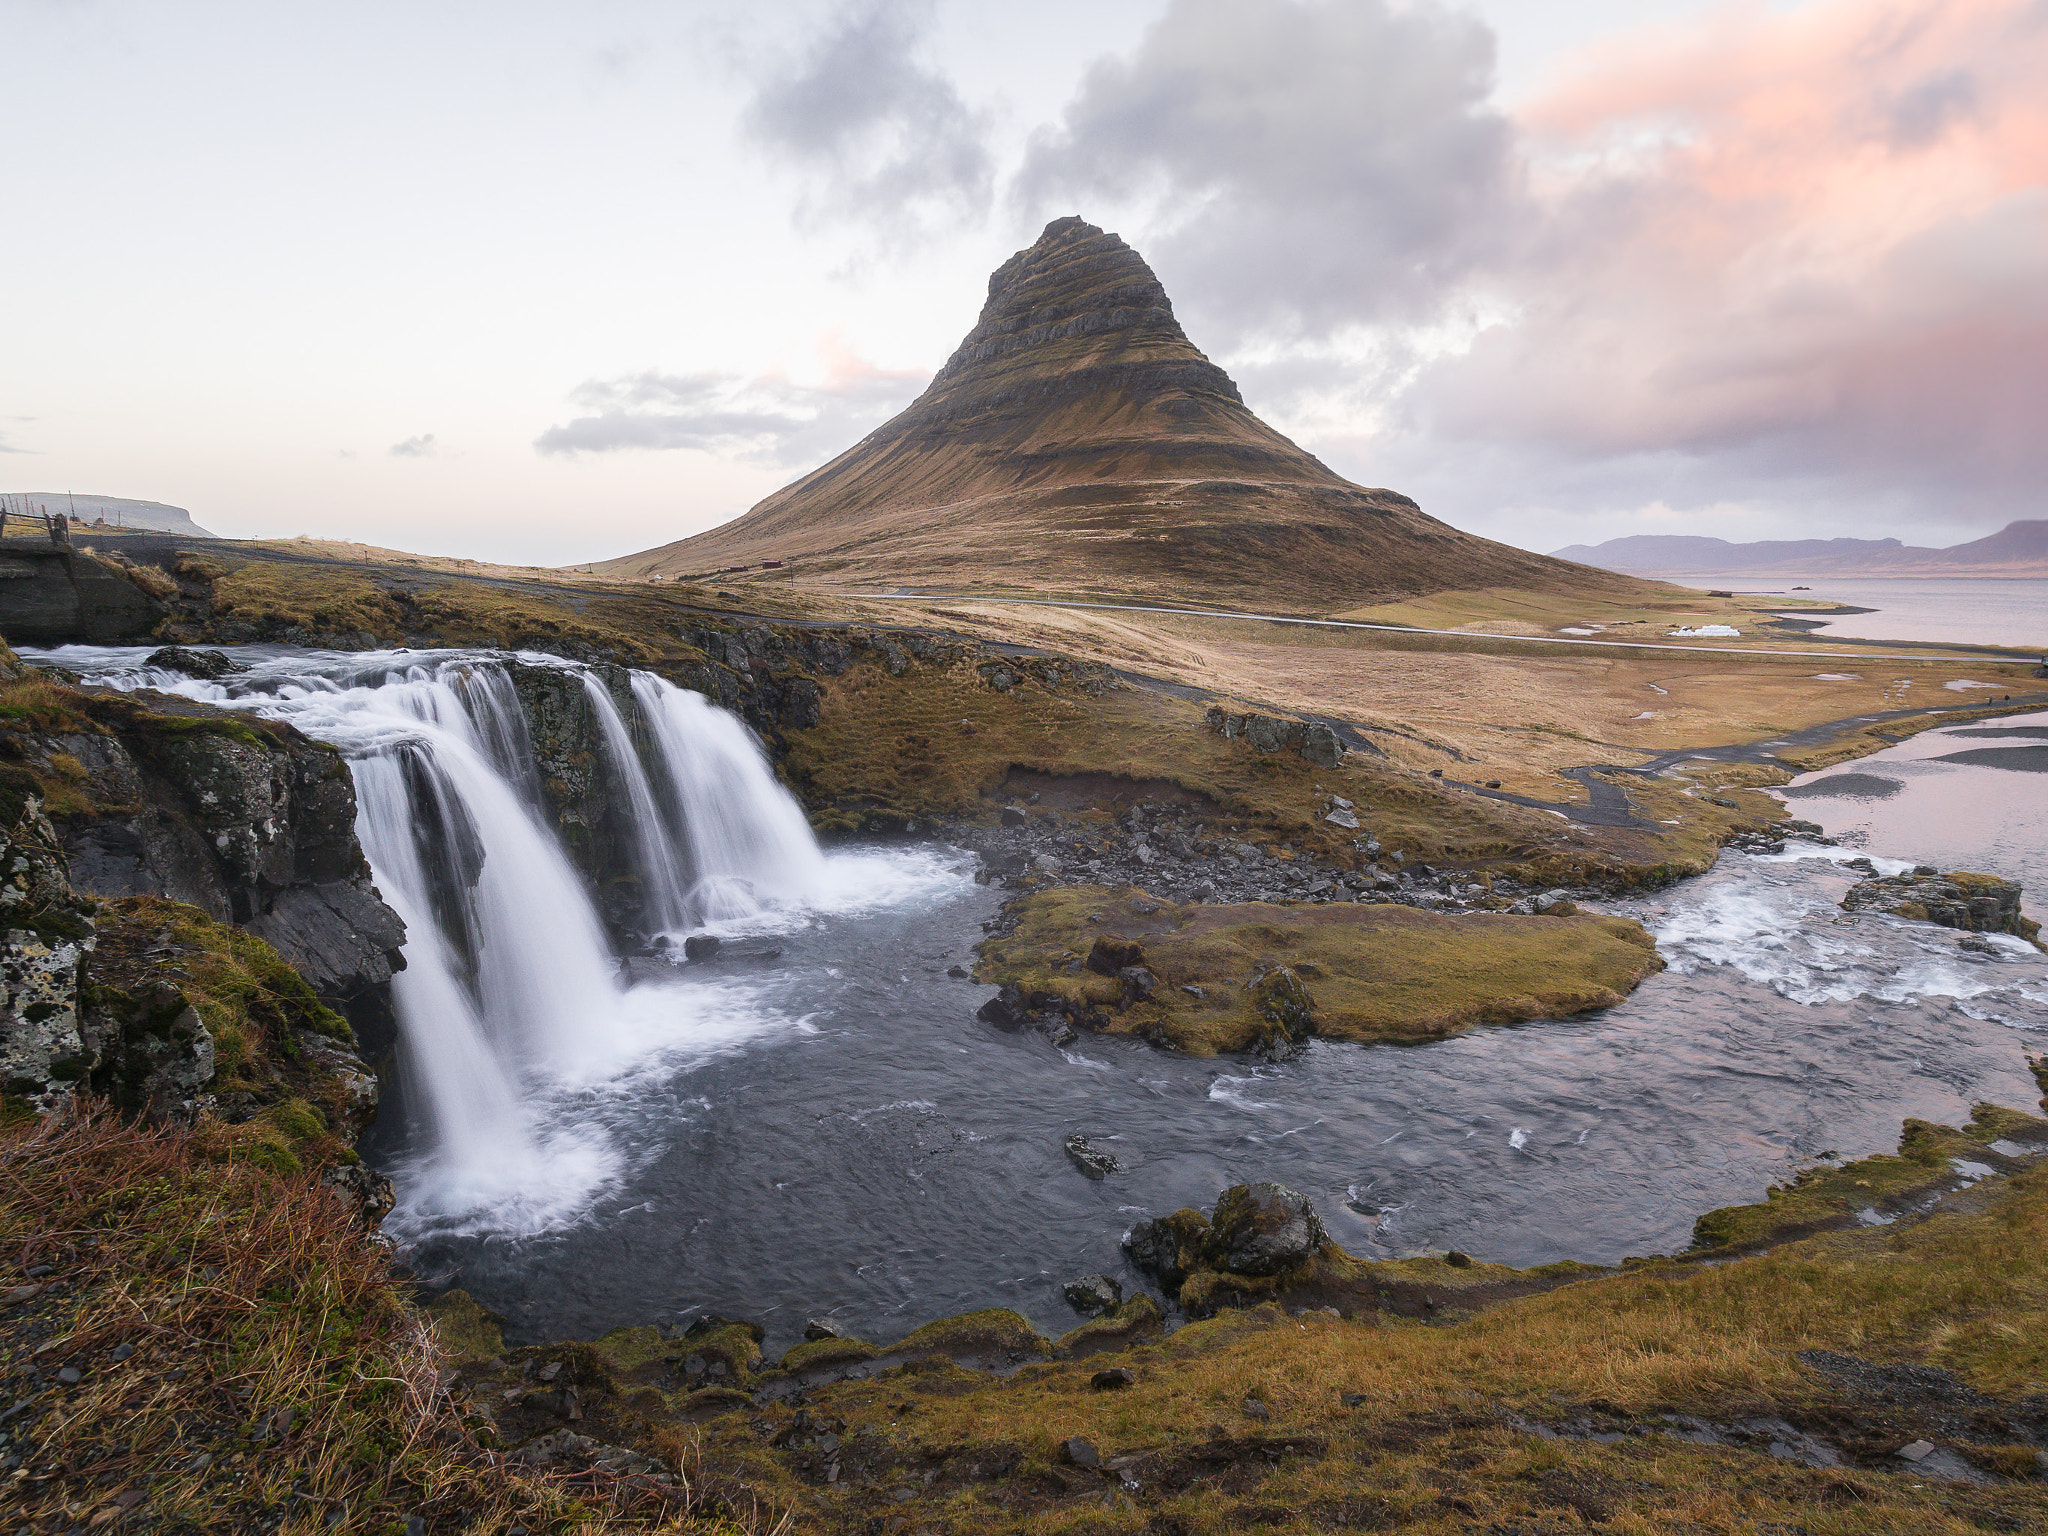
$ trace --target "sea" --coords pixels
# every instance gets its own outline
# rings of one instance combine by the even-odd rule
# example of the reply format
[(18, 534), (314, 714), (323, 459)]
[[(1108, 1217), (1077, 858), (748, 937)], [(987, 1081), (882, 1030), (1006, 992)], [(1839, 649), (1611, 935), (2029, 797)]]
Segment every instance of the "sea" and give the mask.
[(2003, 578), (1733, 575), (1709, 572), (1659, 577), (1687, 586), (1833, 603), (1871, 611), (1829, 618), (1813, 633), (1831, 638), (1910, 641), (2018, 647), (2039, 650), (2048, 657), (2048, 578)]

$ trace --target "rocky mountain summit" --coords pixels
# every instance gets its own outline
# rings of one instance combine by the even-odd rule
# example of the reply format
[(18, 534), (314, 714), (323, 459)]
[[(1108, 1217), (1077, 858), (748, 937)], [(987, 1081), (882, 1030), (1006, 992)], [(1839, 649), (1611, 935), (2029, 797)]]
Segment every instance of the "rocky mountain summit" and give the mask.
[(1438, 522), (1397, 491), (1356, 487), (1252, 413), (1232, 379), (1189, 341), (1156, 274), (1123, 240), (1075, 217), (1061, 218), (993, 273), (980, 319), (917, 401), (839, 457), (770, 497), (725, 527), (598, 567), (619, 576), (692, 575), (775, 560), (778, 576), (808, 583), (1015, 590), (1074, 589), (1298, 611), (1333, 609), (1454, 588), (1508, 586), (1622, 591), (1640, 584), (1477, 538)]

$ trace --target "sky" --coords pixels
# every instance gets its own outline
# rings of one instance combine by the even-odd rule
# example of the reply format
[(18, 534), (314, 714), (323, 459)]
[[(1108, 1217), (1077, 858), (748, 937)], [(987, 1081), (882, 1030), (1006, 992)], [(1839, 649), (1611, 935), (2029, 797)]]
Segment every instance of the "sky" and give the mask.
[(1453, 525), (1536, 550), (1636, 533), (1965, 541), (2048, 508), (2048, 0), (1443, 0), (759, 0), (744, 6), (625, 0), (0, 1), (0, 55), (9, 61), (9, 140), (0, 181), (0, 487), (169, 501), (223, 535), (341, 537), (419, 551), (555, 565), (633, 552), (727, 521), (907, 405), (974, 322), (990, 272), (1053, 217), (1073, 213), (1123, 235), (1158, 271), (1192, 340), (1236, 377), (1250, 406), (1355, 481), (1398, 488)]

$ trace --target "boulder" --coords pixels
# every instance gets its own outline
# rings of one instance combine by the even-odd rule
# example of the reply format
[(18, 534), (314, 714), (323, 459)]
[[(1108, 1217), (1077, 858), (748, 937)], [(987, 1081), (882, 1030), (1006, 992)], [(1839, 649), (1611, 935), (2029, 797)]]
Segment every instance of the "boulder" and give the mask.
[(234, 661), (219, 650), (194, 649), (178, 646), (165, 646), (146, 657), (145, 666), (180, 672), (196, 679), (212, 681), (247, 671), (247, 667)]
[(1342, 764), (1345, 749), (1333, 728), (1326, 724), (1285, 719), (1253, 713), (1233, 714), (1213, 705), (1204, 717), (1208, 727), (1228, 739), (1243, 738), (1258, 750), (1270, 753), (1290, 749), (1316, 766), (1334, 769)]
[(1302, 1040), (1315, 1033), (1314, 1000), (1299, 976), (1293, 969), (1283, 966), (1256, 978), (1252, 986), (1253, 999), (1264, 1017), (1274, 1028), (1277, 1037), (1290, 1042)]
[(722, 948), (722, 940), (716, 936), (700, 934), (686, 937), (683, 948), (686, 960), (694, 962), (709, 959), (716, 956)]
[(1122, 1163), (1110, 1153), (1094, 1146), (1088, 1137), (1077, 1133), (1066, 1137), (1064, 1144), (1065, 1153), (1078, 1169), (1091, 1179), (1100, 1180), (1110, 1174), (1124, 1171)]
[(1184, 1208), (1167, 1216), (1136, 1223), (1123, 1239), (1123, 1246), (1134, 1267), (1152, 1275), (1169, 1294), (1177, 1292), (1189, 1274), (1202, 1266), (1211, 1234), (1209, 1219), (1191, 1208)]
[(1121, 1305), (1123, 1296), (1121, 1283), (1108, 1276), (1093, 1274), (1068, 1283), (1063, 1289), (1065, 1300), (1076, 1312), (1084, 1316), (1092, 1316), (1111, 1311)]
[(1128, 968), (1144, 966), (1146, 958), (1141, 944), (1134, 940), (1115, 935), (1105, 934), (1096, 938), (1084, 963), (1087, 969), (1103, 976), (1116, 977)]
[(1263, 1182), (1231, 1187), (1219, 1201), (1212, 1219), (1208, 1251), (1218, 1268), (1240, 1275), (1267, 1276), (1296, 1268), (1323, 1250), (1328, 1240), (1324, 1227), (1309, 1201), (1299, 1193), (1278, 1184)]
[(1122, 1000), (1125, 1006), (1148, 1000), (1157, 986), (1157, 979), (1150, 970), (1142, 966), (1128, 966), (1117, 972), (1122, 991)]

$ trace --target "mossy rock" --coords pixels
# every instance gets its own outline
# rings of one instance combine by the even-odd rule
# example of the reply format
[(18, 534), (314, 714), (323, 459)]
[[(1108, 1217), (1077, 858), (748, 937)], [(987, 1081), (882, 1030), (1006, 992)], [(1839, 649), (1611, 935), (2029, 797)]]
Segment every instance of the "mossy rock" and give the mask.
[(785, 1352), (779, 1363), (780, 1370), (792, 1374), (862, 1363), (876, 1358), (884, 1352), (881, 1347), (856, 1339), (830, 1338), (801, 1342)]
[(591, 1347), (606, 1359), (614, 1370), (624, 1374), (658, 1363), (675, 1352), (676, 1346), (670, 1341), (664, 1340), (657, 1329), (649, 1325), (615, 1327), (595, 1341)]
[(1285, 1307), (1332, 1306), (1345, 1313), (1373, 1310), (1378, 1298), (1370, 1277), (1373, 1266), (1361, 1263), (1336, 1244), (1326, 1242), (1320, 1250), (1302, 1264), (1275, 1274), (1254, 1277), (1205, 1267), (1191, 1274), (1180, 1290), (1180, 1305), (1192, 1317), (1207, 1317), (1227, 1308), (1246, 1310), (1269, 1304)]
[(503, 1357), (505, 1351), (501, 1317), (483, 1307), (462, 1289), (451, 1289), (420, 1308), (429, 1321), (437, 1344), (448, 1359), (457, 1364)]
[(997, 1308), (968, 1313), (926, 1324), (886, 1350), (889, 1358), (928, 1353), (955, 1359), (1007, 1359), (1017, 1356), (1043, 1358), (1053, 1347), (1024, 1317), (1012, 1310)]
[(1065, 1354), (1083, 1355), (1125, 1346), (1144, 1336), (1161, 1334), (1164, 1330), (1165, 1314), (1159, 1303), (1147, 1294), (1139, 1293), (1108, 1312), (1086, 1321), (1054, 1341), (1054, 1349)]
[(758, 1334), (753, 1326), (743, 1322), (721, 1320), (710, 1328), (668, 1346), (668, 1350), (686, 1359), (692, 1355), (700, 1356), (708, 1363), (714, 1361), (723, 1363), (727, 1371), (726, 1382), (743, 1389), (751, 1386), (757, 1373), (761, 1355)]

